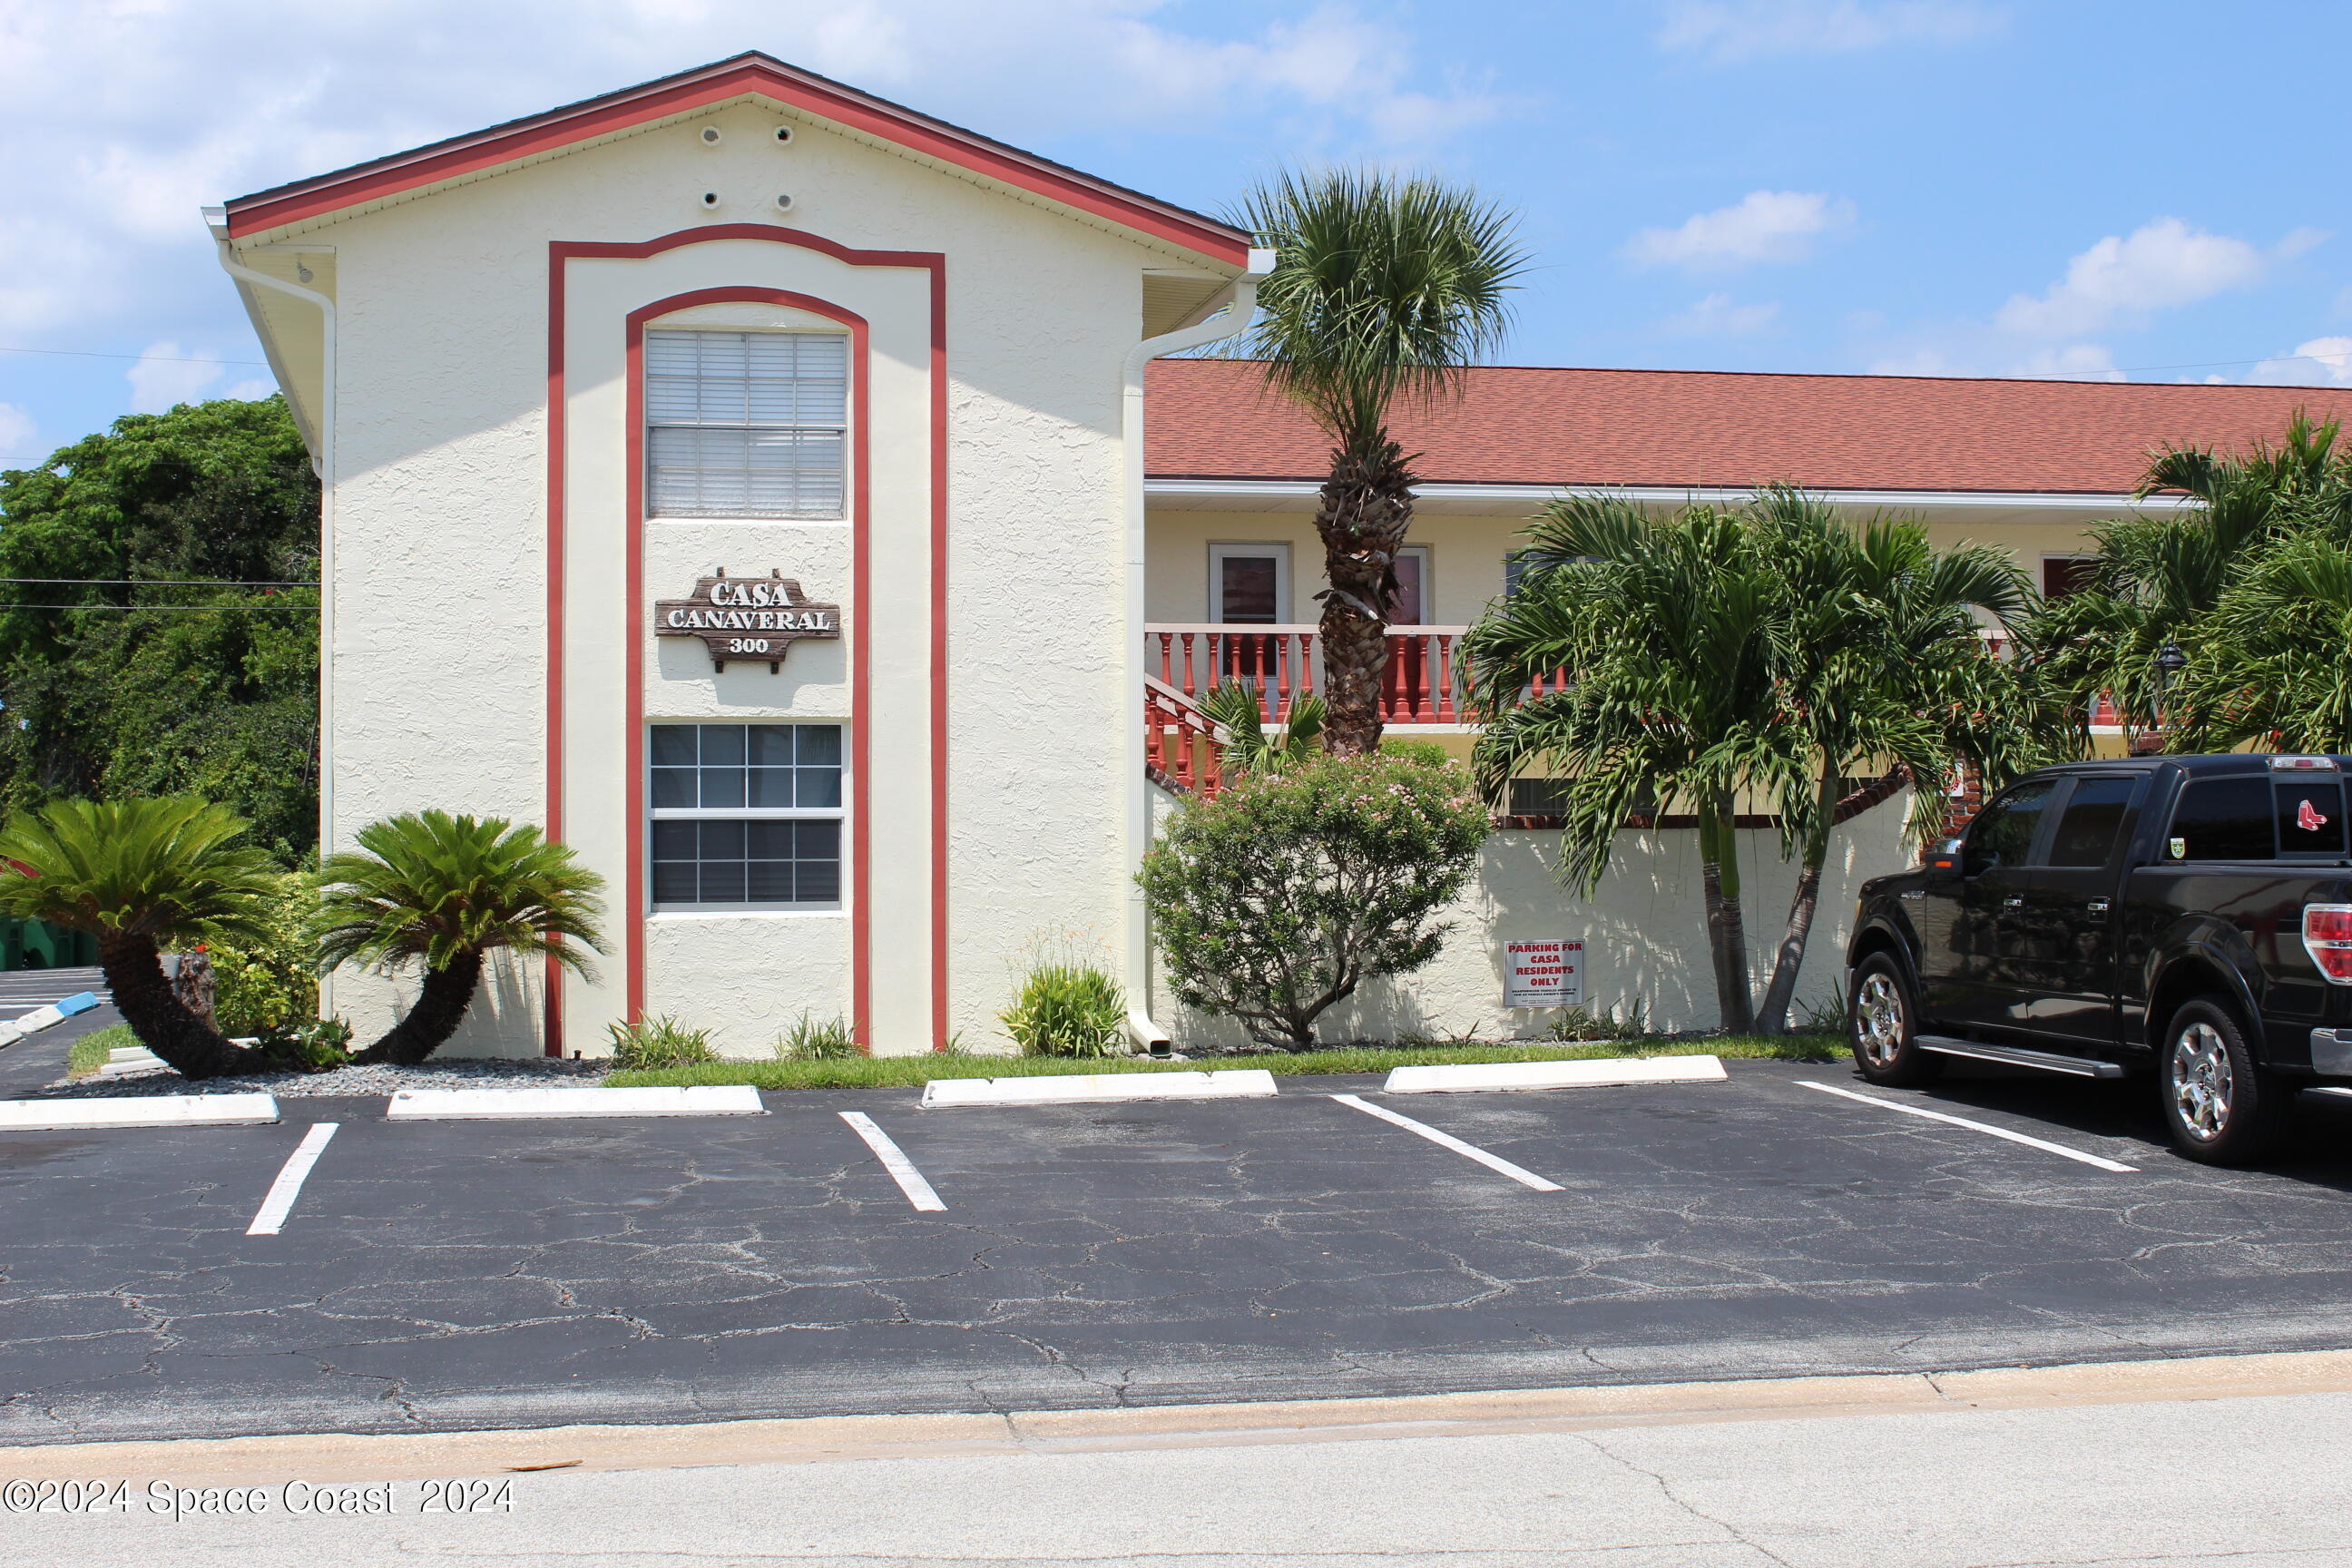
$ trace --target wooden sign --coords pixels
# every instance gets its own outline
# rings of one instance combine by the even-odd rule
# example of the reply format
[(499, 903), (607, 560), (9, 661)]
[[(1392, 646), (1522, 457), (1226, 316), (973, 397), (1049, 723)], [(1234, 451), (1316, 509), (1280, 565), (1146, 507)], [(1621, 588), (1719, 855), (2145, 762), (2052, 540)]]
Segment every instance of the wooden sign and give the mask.
[(729, 578), (723, 571), (698, 581), (691, 598), (656, 602), (655, 629), (656, 636), (698, 637), (704, 642), (718, 669), (730, 660), (763, 660), (775, 672), (791, 644), (805, 638), (838, 639), (841, 624), (839, 605), (808, 601), (797, 581), (782, 578), (777, 570), (768, 578)]

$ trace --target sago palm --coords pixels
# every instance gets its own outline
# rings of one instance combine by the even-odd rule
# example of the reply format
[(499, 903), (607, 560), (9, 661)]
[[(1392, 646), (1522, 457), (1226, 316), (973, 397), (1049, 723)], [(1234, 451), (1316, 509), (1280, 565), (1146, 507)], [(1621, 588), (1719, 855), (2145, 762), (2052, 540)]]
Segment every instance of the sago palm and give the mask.
[(1325, 743), (1337, 755), (1376, 751), (1381, 729), (1379, 698), (1387, 661), (1387, 616), (1399, 585), (1394, 565), (1413, 516), (1413, 461), (1391, 434), (1391, 413), (1398, 405), (1425, 405), (1458, 394), (1464, 366), (1498, 348), (1509, 318), (1505, 297), (1526, 265), (1508, 212), (1465, 188), (1429, 178), (1341, 169), (1312, 174), (1284, 172), (1251, 194), (1235, 216), (1277, 252), (1276, 267), (1258, 292), (1260, 318), (1229, 352), (1265, 360), (1270, 386), (1299, 403), (1331, 442), (1330, 466), (1315, 517), (1328, 583), (1319, 620), (1328, 717)]
[(268, 910), (284, 880), (264, 852), (246, 841), (249, 825), (226, 807), (188, 796), (100, 802), (68, 798), (12, 817), (0, 831), (0, 912), (93, 934), (112, 1000), (142, 1043), (186, 1078), (204, 1079), (270, 1068), (262, 1054), (233, 1045), (177, 999), (162, 970), (161, 952), (209, 941), (267, 940)]
[(424, 968), (419, 999), (402, 1020), (353, 1060), (406, 1065), (420, 1063), (456, 1032), (475, 995), (488, 954), (501, 950), (551, 957), (585, 976), (593, 973), (583, 950), (604, 951), (598, 929), (603, 879), (578, 864), (570, 847), (547, 841), (536, 826), (431, 810), (379, 820), (360, 831), (357, 851), (332, 854), (321, 865), (322, 900), (316, 931), (322, 971), (347, 963), (389, 971), (415, 963)]

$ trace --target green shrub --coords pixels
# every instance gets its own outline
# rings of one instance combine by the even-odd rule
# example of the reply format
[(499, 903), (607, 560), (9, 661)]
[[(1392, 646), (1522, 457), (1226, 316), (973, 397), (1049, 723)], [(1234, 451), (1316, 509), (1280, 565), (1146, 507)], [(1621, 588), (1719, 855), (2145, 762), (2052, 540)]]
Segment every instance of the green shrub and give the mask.
[(207, 944), (205, 951), (214, 973), (215, 1026), (226, 1037), (273, 1037), (318, 1022), (317, 948), (307, 933), (306, 924), (319, 905), (316, 879), (299, 874), (285, 877), (280, 892), (269, 900), (261, 917), (259, 939)]
[(817, 1022), (804, 1011), (794, 1024), (777, 1038), (772, 1050), (779, 1060), (820, 1060), (853, 1058), (863, 1054), (846, 1021), (839, 1014), (826, 1021)]
[(1418, 970), (1439, 952), (1445, 929), (1435, 917), (1465, 887), (1488, 829), (1488, 816), (1464, 768), (1415, 754), (1325, 759), (1286, 773), (1249, 774), (1212, 800), (1187, 803), (1146, 857), (1139, 877), (1174, 993), (1185, 1005), (1240, 1020), (1261, 1041), (1303, 1049), (1314, 1045), (1316, 1018), (1370, 979)]
[(340, 1068), (350, 1064), (353, 1030), (348, 1022), (339, 1017), (332, 1019), (315, 1019), (262, 1033), (257, 1046), (275, 1065), (285, 1070), (315, 1073)]
[(1128, 1008), (1121, 986), (1107, 972), (1103, 962), (1066, 942), (1058, 947), (1034, 949), (1012, 1005), (998, 1016), (1001, 1026), (1026, 1056), (1099, 1058), (1121, 1052)]
[(708, 1030), (688, 1028), (666, 1014), (629, 1025), (609, 1025), (606, 1030), (612, 1044), (612, 1064), (614, 1070), (638, 1070), (682, 1067), (715, 1062), (719, 1058), (709, 1043)]

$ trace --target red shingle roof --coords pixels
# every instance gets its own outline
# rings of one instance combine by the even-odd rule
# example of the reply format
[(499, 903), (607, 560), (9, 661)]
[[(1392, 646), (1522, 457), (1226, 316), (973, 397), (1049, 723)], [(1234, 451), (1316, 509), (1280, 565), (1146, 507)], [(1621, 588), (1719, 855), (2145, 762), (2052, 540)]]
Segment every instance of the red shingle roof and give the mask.
[[(2322, 416), (2352, 416), (2352, 392), (2343, 389), (1500, 367), (1471, 369), (1461, 402), (1398, 418), (1397, 434), (1427, 482), (1647, 487), (1748, 486), (1780, 480), (1815, 489), (2115, 494), (2134, 489), (2148, 451), (2168, 442), (2231, 448), (2278, 437), (2296, 408)], [(1147, 470), (1152, 477), (1318, 480), (1326, 471), (1328, 445), (1293, 405), (1264, 392), (1261, 367), (1244, 361), (1157, 361), (1150, 369)]]

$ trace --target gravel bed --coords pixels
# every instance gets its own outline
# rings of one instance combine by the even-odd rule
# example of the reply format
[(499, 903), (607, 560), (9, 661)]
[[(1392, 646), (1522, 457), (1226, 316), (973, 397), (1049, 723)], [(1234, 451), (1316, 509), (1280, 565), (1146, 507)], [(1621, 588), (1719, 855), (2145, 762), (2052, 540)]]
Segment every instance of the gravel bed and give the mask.
[(47, 1099), (266, 1092), (283, 1097), (337, 1096), (386, 1096), (405, 1089), (516, 1089), (594, 1086), (605, 1077), (608, 1064), (603, 1061), (538, 1058), (452, 1058), (415, 1067), (354, 1066), (322, 1073), (267, 1073), (192, 1081), (167, 1068), (111, 1079), (59, 1079), (26, 1098)]

